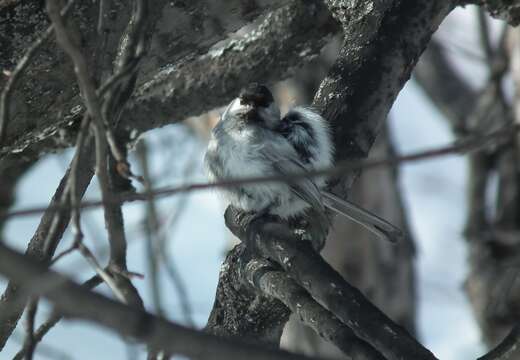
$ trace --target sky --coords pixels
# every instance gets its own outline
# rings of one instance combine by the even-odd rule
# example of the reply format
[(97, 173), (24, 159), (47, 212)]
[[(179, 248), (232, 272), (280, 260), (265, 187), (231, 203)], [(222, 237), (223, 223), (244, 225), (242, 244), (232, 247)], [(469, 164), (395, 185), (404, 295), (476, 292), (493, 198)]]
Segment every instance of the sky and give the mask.
[[(464, 223), (467, 164), (464, 157), (455, 155), (402, 166), (400, 181), (411, 226), (418, 244), (417, 260), (419, 304), (418, 325), (420, 340), (442, 360), (465, 360), (474, 359), (483, 352), (479, 331), (462, 288), (467, 270), (467, 248), (462, 234)], [(214, 191), (200, 191), (189, 195), (183, 200), (180, 196), (166, 198), (157, 203), (167, 222), (184, 201), (181, 214), (173, 226), (164, 230), (168, 237), (167, 251), (186, 284), (196, 326), (202, 327), (205, 323), (212, 306), (220, 267), (227, 249), (230, 236), (225, 228), (222, 217), (225, 206)], [(48, 334), (35, 359), (144, 359), (144, 348), (137, 344), (128, 345), (110, 331), (83, 322), (67, 320), (62, 322)], [(453, 138), (447, 123), (430, 103), (416, 84), (410, 80), (399, 96), (390, 116), (391, 132), (399, 153), (403, 154), (448, 144)], [(152, 173), (157, 186), (205, 180), (202, 165), (205, 144), (182, 125), (174, 125), (150, 132), (145, 136), (152, 150)], [(484, 80), (485, 74), (483, 66), (473, 58), (460, 57), (460, 45), (477, 52), (474, 22), (474, 8), (458, 9), (444, 23), (437, 36), (446, 40), (457, 57), (456, 66), (477, 86)], [(17, 209), (46, 204), (53, 193), (72, 153), (68, 151), (63, 154), (45, 156), (22, 181), (17, 191)], [(123, 207), (129, 236), (128, 264), (131, 271), (147, 273), (142, 227), (144, 204), (135, 203)], [(87, 243), (102, 259), (106, 259), (104, 228), (101, 211), (88, 211), (83, 217)], [(27, 217), (10, 221), (7, 228), (7, 238), (12, 246), (23, 252), (39, 221), (38, 217)], [(186, 324), (177, 294), (168, 276), (163, 272), (160, 278), (167, 318)], [(56, 267), (78, 281), (84, 280), (93, 273), (79, 255), (72, 255), (59, 262)], [(23, 328), (19, 326), (0, 357), (7, 359), (19, 350), (23, 335)], [(142, 295), (148, 308), (152, 310), (150, 293), (146, 281), (137, 279), (133, 281)], [(44, 302), (37, 320), (44, 320), (50, 307)], [(97, 184), (93, 183), (86, 197), (98, 198)], [(72, 240), (67, 236), (61, 250)], [(0, 278), (0, 290), (6, 283)], [(106, 288), (100, 288), (103, 293), (110, 294)]]

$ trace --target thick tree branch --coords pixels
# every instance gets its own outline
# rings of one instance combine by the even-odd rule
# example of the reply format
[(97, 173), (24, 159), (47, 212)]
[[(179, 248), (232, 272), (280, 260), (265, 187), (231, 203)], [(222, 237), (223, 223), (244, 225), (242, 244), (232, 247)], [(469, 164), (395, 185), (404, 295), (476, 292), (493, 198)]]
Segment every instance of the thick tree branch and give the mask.
[(468, 116), (468, 109), (473, 109), (475, 105), (478, 95), (477, 91), (473, 90), (448, 60), (442, 46), (437, 39), (433, 39), (428, 46), (421, 57), (414, 70), (414, 78), (423, 89), (431, 100), (444, 114), (451, 125), (456, 131), (461, 133), (466, 131), (466, 124)]
[[(362, 2), (363, 6), (354, 6), (346, 1), (342, 9), (347, 8), (349, 16), (344, 22), (345, 40), (338, 59), (321, 85), (312, 104), (323, 110), (323, 115), (332, 123), (337, 160), (352, 160), (366, 157), (380, 127), (381, 122), (385, 119), (397, 95), (409, 77), (420, 55), (428, 43), (432, 34), (452, 8), (452, 1), (438, 1), (434, 2), (426, 1), (397, 1), (382, 8), (372, 1)], [(335, 189), (344, 195), (356, 176), (355, 172), (343, 176), (343, 189)], [(342, 1), (333, 1), (332, 10)], [(340, 11), (336, 16), (342, 16)]]
[(200, 114), (222, 105), (235, 96), (245, 84), (254, 81), (268, 83), (281, 80), (289, 74), (291, 69), (316, 56), (325, 43), (326, 35), (332, 33), (335, 29), (325, 8), (320, 1), (308, 1), (290, 0), (287, 5), (267, 15), (259, 25), (242, 39), (232, 40), (220, 48), (199, 57), (183, 59), (180, 63), (164, 69), (151, 80), (139, 88), (122, 117), (121, 126), (137, 133), (182, 120), (189, 116)]
[(349, 326), (356, 336), (364, 340), (382, 353), (388, 360), (407, 359), (436, 359), (431, 352), (423, 347), (403, 328), (396, 324), (364, 297), (361, 292), (349, 284), (316, 253), (309, 242), (297, 239), (291, 231), (285, 225), (271, 222), (267, 222), (260, 225), (255, 224), (253, 229), (244, 230), (237, 220), (238, 213), (229, 207), (225, 215), (227, 227), (238, 237), (245, 239), (247, 232), (261, 230), (254, 238), (254, 242), (246, 245), (255, 249), (258, 254), (279, 264), (285, 272), (307, 291), (313, 298), (324, 306), (345, 324)]
[(476, 360), (513, 360), (514, 353), (518, 348), (520, 344), (520, 325), (515, 325), (501, 343), (500, 343), (493, 349), (485, 355)]
[[(150, 16), (158, 19), (153, 30), (149, 53), (142, 65), (143, 75), (138, 83), (143, 84), (155, 78), (152, 83), (157, 85), (157, 78), (165, 78), (163, 70), (156, 75), (157, 70), (170, 63), (170, 77), (173, 69), (179, 74), (178, 80), (192, 81), (190, 87), (183, 91), (188, 82), (184, 83), (178, 81), (166, 88), (175, 90), (175, 104), (169, 107), (170, 112), (164, 115), (163, 108), (145, 107), (148, 101), (161, 101), (153, 96), (164, 97), (163, 92), (158, 90), (151, 96), (154, 91), (149, 85), (143, 85), (141, 90), (149, 93), (141, 98), (134, 98), (134, 102), (141, 103), (147, 110), (136, 104), (123, 117), (123, 124), (130, 129), (137, 128), (142, 130), (183, 120), (187, 116), (195, 115), (221, 105), (243, 85), (241, 75), (246, 70), (249, 77), (257, 71), (259, 81), (275, 81), (287, 74), (287, 67), (299, 64), (302, 58), (309, 57), (319, 51), (324, 42), (323, 37), (331, 32), (330, 25), (325, 29), (315, 8), (321, 6), (321, 1), (311, 0), (299, 4), (299, 8), (316, 18), (312, 26), (305, 15), (296, 22), (284, 18), (266, 34), (276, 35), (267, 39), (275, 44), (261, 44), (267, 38), (260, 33), (253, 39), (231, 42), (227, 50), (242, 46), (246, 49), (257, 49), (255, 62), (248, 58), (245, 63), (239, 55), (229, 56), (213, 53), (199, 59), (216, 42), (225, 38), (228, 33), (238, 29), (262, 13), (289, 3), (271, 0), (252, 2), (248, 0), (202, 0), (192, 1), (183, 6), (165, 0), (155, 1)], [(14, 104), (12, 118), (7, 133), (5, 145), (0, 151), (0, 156), (17, 151), (35, 156), (62, 147), (70, 146), (83, 110), (77, 89), (69, 86), (72, 70), (63, 56), (50, 45), (51, 50), (46, 59), (37, 58), (26, 72), (22, 85), (33, 91), (23, 94), (27, 101)], [(111, 59), (117, 46), (119, 31), (125, 26), (130, 13), (130, 7), (118, 2), (110, 2), (116, 8), (111, 10), (119, 16), (106, 26), (110, 28), (105, 59)], [(87, 24), (98, 17), (90, 4), (85, 3), (75, 14), (74, 20)], [(222, 71), (222, 78), (216, 73), (212, 78), (219, 86), (197, 79), (199, 71), (206, 74)], [(86, 32), (86, 51), (92, 52), (96, 42), (96, 35)], [(49, 98), (41, 95), (43, 90), (62, 94), (52, 105), (45, 102)], [(24, 44), (6, 44), (14, 53), (23, 52)], [(34, 79), (53, 85), (51, 89), (43, 89), (40, 83), (27, 86)], [(264, 54), (276, 50), (280, 55), (272, 60)], [(211, 85), (211, 100), (205, 105), (206, 90)], [(10, 63), (0, 57), (0, 66), (11, 67)], [(4, 21), (4, 14), (0, 11), (0, 34)], [(28, 15), (20, 10), (22, 24)], [(213, 67), (212, 60), (221, 65)], [(284, 27), (285, 22), (289, 23), (293, 27)], [(5, 56), (14, 55), (6, 51)], [(64, 114), (62, 119), (56, 114)], [(43, 114), (36, 117), (30, 114)], [(195, 61), (192, 68), (188, 65)], [(104, 68), (111, 67), (109, 62)], [(151, 125), (142, 124), (149, 121)]]
[[(465, 233), (470, 249), (470, 271), (465, 287), (487, 343), (493, 346), (504, 337), (511, 327), (518, 323), (518, 313), (516, 305), (519, 293), (511, 277), (511, 266), (518, 261), (517, 240), (518, 216), (518, 163), (514, 139), (505, 139), (469, 156), (468, 193), (468, 210)], [(485, 52), (489, 69), (488, 82), (478, 91), (472, 90), (468, 82), (458, 74), (439, 45), (432, 43), (418, 69), (417, 78), (435, 105), (446, 115), (446, 119), (457, 133), (482, 133), (509, 123), (513, 123), (513, 111), (502, 91), (502, 79), (507, 69), (508, 59), (504, 32), (496, 47), (491, 45), (489, 31), (481, 14), (480, 17), (481, 42)], [(497, 200), (489, 200), (489, 186), (495, 174), (497, 175)], [(511, 358), (519, 355), (518, 349), (511, 348), (507, 350), (512, 353)], [(482, 358), (494, 358), (491, 353)], [(437, 78), (427, 74), (438, 74)]]
[(300, 286), (283, 271), (274, 270), (272, 265), (269, 261), (260, 259), (252, 259), (246, 266), (244, 273), (245, 280), (254, 285), (261, 291), (267, 295), (277, 299), (285, 304), (293, 313), (297, 315), (304, 324), (310, 327), (324, 339), (335, 345), (345, 354), (353, 359), (360, 358), (370, 360), (385, 360), (385, 358), (376, 350), (364, 341), (358, 338), (349, 327), (337, 319), (335, 315), (324, 308), (310, 296), (308, 292)]

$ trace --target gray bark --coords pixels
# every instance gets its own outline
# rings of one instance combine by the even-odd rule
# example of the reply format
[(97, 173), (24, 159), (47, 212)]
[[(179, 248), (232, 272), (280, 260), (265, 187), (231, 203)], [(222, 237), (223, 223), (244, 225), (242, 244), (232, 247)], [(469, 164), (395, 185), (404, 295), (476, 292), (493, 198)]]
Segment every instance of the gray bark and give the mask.
[[(404, 210), (398, 183), (398, 174), (395, 169), (382, 168), (364, 172), (353, 186), (351, 200), (390, 221), (404, 230), (407, 235), (405, 239), (396, 246), (382, 241), (357, 225), (338, 216), (321, 255), (347, 280), (362, 291), (367, 297), (393, 320), (407, 329), (410, 333), (415, 334), (416, 291), (415, 293), (414, 242), (412, 235), (408, 230), (407, 218)], [(331, 344), (322, 340), (307, 328), (300, 325), (296, 319), (292, 319), (285, 331), (282, 343), (290, 349), (312, 355), (341, 358), (341, 353)], [(379, 135), (369, 157), (379, 158), (390, 155), (393, 151), (387, 130)]]
[[(138, 80), (138, 89), (122, 117), (121, 127), (140, 132), (182, 120), (189, 116), (201, 114), (228, 101), (245, 82), (254, 80), (268, 82), (287, 76), (288, 70), (317, 53), (324, 43), (324, 37), (335, 29), (320, 1), (270, 1), (254, 2), (243, 0), (232, 0), (176, 2), (160, 0), (151, 8), (152, 16), (158, 18), (157, 24), (150, 34), (150, 50), (143, 62), (143, 70)], [(43, 47), (22, 77), (13, 96), (14, 101), (5, 142), (0, 149), (0, 157), (14, 152), (33, 157), (72, 145), (84, 109), (76, 85), (69, 86), (74, 77), (71, 64), (52, 41)], [(14, 1), (0, 7), (0, 35), (0, 47), (7, 50), (0, 53), (0, 68), (11, 69), (29, 45), (49, 24), (38, 0), (29, 3)], [(118, 44), (120, 32), (127, 23), (130, 9), (125, 1), (110, 1), (112, 8), (105, 22), (108, 52), (99, 60), (104, 68), (111, 68), (110, 63)], [(83, 53), (93, 53), (101, 40), (96, 34), (94, 24), (98, 22), (96, 7), (80, 1), (70, 15), (81, 30)], [(225, 40), (228, 33), (239, 29), (261, 14), (277, 8), (254, 38), (232, 41), (221, 51), (207, 53), (211, 46), (221, 40)], [(6, 80), (0, 76), (0, 87)], [(264, 54), (278, 55), (271, 58)], [(243, 49), (248, 57), (241, 55)], [(308, 22), (311, 17), (316, 22)]]

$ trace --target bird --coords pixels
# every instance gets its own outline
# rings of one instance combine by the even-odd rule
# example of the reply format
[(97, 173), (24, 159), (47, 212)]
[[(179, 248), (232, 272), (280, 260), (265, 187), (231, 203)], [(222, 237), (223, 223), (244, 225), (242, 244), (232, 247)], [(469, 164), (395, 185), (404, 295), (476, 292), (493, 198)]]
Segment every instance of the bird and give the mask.
[(353, 220), (381, 238), (396, 243), (403, 235), (401, 230), (387, 221), (349, 201), (343, 199), (326, 190), (327, 180), (325, 176), (290, 178), (295, 174), (304, 174), (311, 171), (330, 169), (333, 165), (334, 149), (327, 121), (316, 111), (310, 107), (298, 106), (291, 109), (282, 117), (279, 109), (270, 90), (264, 85), (252, 82), (227, 106), (219, 121), (212, 131), (204, 159), (205, 166), (209, 180), (215, 182), (248, 177), (278, 176), (286, 177), (288, 181), (253, 183), (242, 184), (222, 189), (222, 195), (230, 204), (246, 213), (253, 213), (256, 219), (266, 215), (286, 220), (309, 216), (316, 217), (323, 231), (327, 231), (331, 222), (327, 209)]

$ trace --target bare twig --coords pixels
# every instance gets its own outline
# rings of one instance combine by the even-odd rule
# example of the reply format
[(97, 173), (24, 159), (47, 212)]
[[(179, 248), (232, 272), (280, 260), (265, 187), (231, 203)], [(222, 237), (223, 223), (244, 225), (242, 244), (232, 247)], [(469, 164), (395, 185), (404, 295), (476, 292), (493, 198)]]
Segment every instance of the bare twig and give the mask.
[[(271, 182), (281, 182), (292, 181), (304, 178), (310, 178), (324, 176), (332, 176), (355, 170), (367, 170), (383, 166), (397, 166), (401, 164), (427, 160), (443, 156), (455, 154), (468, 154), (506, 140), (518, 133), (520, 125), (513, 124), (481, 136), (473, 136), (459, 140), (449, 145), (409, 154), (367, 160), (365, 159), (340, 162), (331, 168), (303, 173), (290, 174), (286, 176), (277, 175), (261, 177), (247, 177), (210, 183), (193, 183), (179, 186), (159, 188), (149, 194), (129, 193), (116, 196), (109, 196), (107, 200), (101, 200), (83, 201), (79, 207), (83, 209), (94, 208), (115, 203), (139, 201), (146, 201), (150, 195), (157, 197), (169, 196), (176, 194), (210, 189), (234, 187), (249, 184), (257, 184)], [(38, 207), (13, 211), (4, 214), (2, 218), (36, 215), (41, 213), (48, 209), (68, 209), (69, 205), (56, 204), (46, 207)]]
[(480, 41), (487, 61), (489, 66), (491, 67), (494, 59), (494, 53), (493, 47), (491, 41), (489, 27), (487, 19), (487, 15), (485, 11), (480, 7), (476, 8), (479, 28)]
[[(174, 263), (168, 254), (168, 249), (166, 248), (167, 238), (167, 224), (161, 226), (156, 206), (153, 195), (148, 198), (146, 216), (146, 227), (149, 264), (149, 268), (151, 275), (151, 289), (156, 309), (160, 309), (160, 299), (158, 279), (159, 261), (163, 264), (169, 276), (179, 298), (183, 317), (188, 325), (194, 326), (194, 322), (191, 315), (193, 313), (187, 293), (187, 290), (183, 280), (179, 275)], [(145, 190), (145, 194), (151, 194), (153, 187), (149, 170), (147, 155), (146, 143), (142, 140), (137, 147), (137, 151), (144, 178)], [(170, 221), (174, 221), (179, 217), (183, 207), (180, 203)]]
[[(106, 123), (102, 111), (102, 105), (99, 99), (85, 59), (79, 48), (71, 39), (59, 14), (57, 0), (46, 2), (49, 15), (54, 24), (57, 41), (71, 58), (74, 64), (75, 71), (81, 91), (84, 97), (87, 110), (93, 121), (93, 129), (95, 137), (96, 159), (96, 170), (103, 199), (109, 198), (112, 191), (107, 159), (108, 155), (108, 142), (106, 136), (109, 132), (106, 128)], [(115, 274), (126, 271), (126, 244), (120, 204), (119, 203), (105, 204), (105, 219), (109, 236), (111, 251), (109, 268), (113, 270)], [(119, 277), (118, 288), (124, 287), (123, 292), (127, 301), (142, 307), (142, 301), (130, 281), (123, 277)]]
[[(38, 350), (37, 354), (39, 358), (47, 358), (51, 360), (73, 360), (72, 356), (53, 346), (45, 344), (38, 344)], [(18, 343), (23, 343), (24, 337), (15, 331), (12, 336), (12, 340), (16, 341)], [(14, 356), (11, 360), (23, 360), (26, 352), (23, 347), (21, 351)], [(18, 356), (22, 350), (23, 352), (23, 356)]]
[(38, 297), (33, 297), (29, 302), (28, 306), (28, 310), (26, 316), (26, 324), (25, 322), (26, 330), (26, 336), (23, 347), (27, 349), (25, 359), (28, 360), (32, 360), (33, 356), (36, 346), (37, 342), (35, 340), (34, 331), (34, 327), (35, 317), (37, 312), (38, 306)]
[[(158, 315), (163, 316), (164, 313), (161, 302), (161, 291), (159, 283), (159, 257), (160, 249), (158, 248), (159, 242), (159, 218), (153, 196), (150, 196), (145, 210), (145, 220), (146, 248), (147, 252), (146, 257), (148, 264), (148, 269), (150, 277), (150, 289), (155, 309)], [(140, 163), (140, 167), (144, 178), (145, 194), (150, 193), (152, 188), (150, 172), (148, 160), (148, 150), (145, 141), (140, 141), (137, 146), (136, 152)]]
[[(53, 311), (48, 320), (40, 326), (34, 334), (34, 342), (36, 343), (40, 342), (43, 338), (63, 317), (59, 312)], [(99, 285), (102, 281), (98, 275), (95, 276), (86, 281), (82, 286), (88, 289), (92, 289)], [(13, 360), (22, 360), (25, 356), (29, 349), (25, 346), (13, 357)]]

